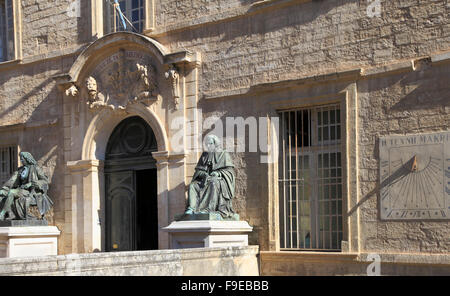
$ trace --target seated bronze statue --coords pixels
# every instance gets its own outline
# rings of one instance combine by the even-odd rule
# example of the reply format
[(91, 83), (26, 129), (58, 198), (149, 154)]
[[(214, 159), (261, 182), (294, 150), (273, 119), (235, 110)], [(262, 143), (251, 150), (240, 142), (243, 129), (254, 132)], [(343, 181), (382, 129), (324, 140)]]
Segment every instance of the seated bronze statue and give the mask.
[(212, 213), (216, 213), (220, 214), (222, 218), (228, 218), (234, 216), (234, 211), (232, 207), (232, 200), (235, 192), (235, 179), (234, 166), (230, 154), (219, 149), (220, 141), (216, 136), (211, 135), (206, 138), (206, 144), (209, 152), (203, 152), (196, 166), (191, 184), (189, 185), (188, 198), (185, 215)]
[[(31, 154), (27, 152), (22, 152), (19, 154), (22, 165), (3, 186), (0, 190), (0, 221), (9, 220), (43, 219), (45, 214), (49, 211), (53, 203), (47, 194), (49, 181), (42, 169), (37, 163)], [(29, 211), (31, 206), (36, 206), (39, 212), (39, 217), (33, 216)]]

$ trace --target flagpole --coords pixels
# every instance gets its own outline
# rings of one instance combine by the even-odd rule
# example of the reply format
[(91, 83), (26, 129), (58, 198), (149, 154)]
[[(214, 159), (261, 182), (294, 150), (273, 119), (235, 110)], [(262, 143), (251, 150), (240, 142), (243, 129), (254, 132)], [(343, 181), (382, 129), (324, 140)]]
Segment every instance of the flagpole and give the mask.
[(117, 18), (116, 12), (117, 14), (116, 9), (116, 5), (118, 4), (114, 3), (113, 5), (114, 9), (112, 10), (114, 10), (113, 15), (113, 28), (115, 33), (117, 31), (116, 26), (116, 16)]

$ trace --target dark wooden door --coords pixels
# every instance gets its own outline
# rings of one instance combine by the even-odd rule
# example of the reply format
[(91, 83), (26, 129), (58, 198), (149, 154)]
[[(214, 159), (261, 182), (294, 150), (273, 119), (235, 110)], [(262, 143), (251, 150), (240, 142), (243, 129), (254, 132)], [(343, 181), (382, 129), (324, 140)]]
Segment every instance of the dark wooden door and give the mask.
[(151, 153), (157, 150), (156, 142), (153, 132), (144, 120), (139, 117), (130, 117), (121, 122), (114, 130), (108, 142), (105, 160), (105, 182), (106, 238), (106, 251), (122, 251), (152, 249), (157, 249), (158, 232), (157, 215), (156, 165)]
[(135, 175), (134, 171), (124, 171), (105, 174), (106, 187), (108, 190), (106, 193), (107, 202), (106, 200), (107, 234), (107, 251), (117, 251), (134, 250), (136, 247), (135, 237), (136, 201), (136, 192)]

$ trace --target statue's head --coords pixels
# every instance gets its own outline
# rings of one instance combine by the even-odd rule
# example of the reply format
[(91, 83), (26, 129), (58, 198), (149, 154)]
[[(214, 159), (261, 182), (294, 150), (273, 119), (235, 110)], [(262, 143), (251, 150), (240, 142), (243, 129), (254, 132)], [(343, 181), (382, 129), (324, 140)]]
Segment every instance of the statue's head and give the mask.
[(88, 90), (89, 96), (94, 99), (97, 94), (97, 83), (95, 79), (91, 76), (89, 76), (86, 80), (86, 86)]
[(206, 149), (207, 147), (208, 152), (212, 152), (219, 151), (221, 143), (219, 139), (216, 135), (208, 135), (205, 140), (206, 144)]
[(19, 154), (21, 162), (24, 165), (36, 165), (37, 163), (35, 159), (33, 157), (29, 152), (20, 152)]

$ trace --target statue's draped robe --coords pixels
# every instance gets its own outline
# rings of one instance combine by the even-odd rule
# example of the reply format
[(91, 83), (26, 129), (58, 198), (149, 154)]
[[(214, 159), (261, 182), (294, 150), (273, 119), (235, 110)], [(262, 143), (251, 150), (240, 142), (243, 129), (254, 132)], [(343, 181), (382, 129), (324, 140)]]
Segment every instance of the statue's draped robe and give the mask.
[[(230, 217), (234, 214), (232, 206), (232, 200), (234, 196), (235, 186), (235, 180), (234, 167), (230, 154), (223, 151), (221, 152), (203, 152), (197, 164), (191, 184), (189, 185), (188, 206), (196, 213), (219, 213), (223, 218)], [(212, 177), (206, 178), (213, 172), (217, 172), (220, 177)]]
[[(29, 206), (37, 206), (41, 217), (51, 209), (53, 202), (47, 194), (48, 186), (48, 179), (42, 169), (37, 165), (26, 165), (21, 167), (20, 167), (4, 185), (2, 189), (8, 192), (11, 190), (14, 195), (14, 200), (11, 206), (11, 209), (16, 219), (25, 219), (30, 218), (28, 211)], [(22, 179), (21, 175), (26, 166), (29, 170), (26, 177)], [(28, 189), (24, 189), (23, 185), (31, 182), (33, 185)], [(7, 198), (2, 196), (2, 199)]]

